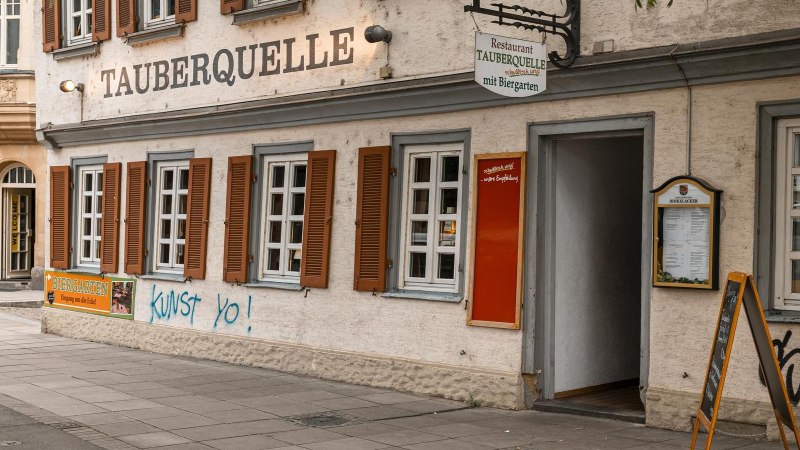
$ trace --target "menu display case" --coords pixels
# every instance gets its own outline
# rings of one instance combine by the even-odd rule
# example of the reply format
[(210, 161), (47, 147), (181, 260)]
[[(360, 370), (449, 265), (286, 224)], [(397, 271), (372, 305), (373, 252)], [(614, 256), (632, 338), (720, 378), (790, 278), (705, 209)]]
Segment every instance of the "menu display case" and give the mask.
[(712, 187), (704, 181), (694, 177), (681, 176), (670, 179), (654, 191), (654, 200), (653, 285), (657, 287), (671, 287), (714, 290), (718, 289), (720, 197), (722, 192)]

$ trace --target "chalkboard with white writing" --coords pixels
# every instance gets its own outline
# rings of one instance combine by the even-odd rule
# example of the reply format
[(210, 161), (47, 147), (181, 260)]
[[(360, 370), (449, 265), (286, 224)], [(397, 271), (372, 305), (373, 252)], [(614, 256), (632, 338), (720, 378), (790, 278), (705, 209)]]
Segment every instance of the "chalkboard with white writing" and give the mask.
[(700, 411), (705, 415), (708, 420), (712, 419), (717, 398), (719, 394), (721, 385), (724, 381), (723, 376), (730, 350), (732, 329), (738, 316), (741, 283), (732, 280), (728, 280), (720, 312), (709, 368), (706, 379)]
[(710, 449), (714, 434), (720, 400), (722, 394), (738, 320), (743, 305), (745, 310), (766, 385), (773, 407), (784, 448), (788, 450), (788, 442), (785, 435), (784, 425), (790, 429), (800, 444), (800, 438), (784, 380), (782, 376), (756, 287), (752, 275), (731, 271), (728, 278), (720, 309), (707, 372), (702, 393), (702, 398), (694, 427), (690, 449), (694, 450), (701, 423), (708, 432), (705, 448)]

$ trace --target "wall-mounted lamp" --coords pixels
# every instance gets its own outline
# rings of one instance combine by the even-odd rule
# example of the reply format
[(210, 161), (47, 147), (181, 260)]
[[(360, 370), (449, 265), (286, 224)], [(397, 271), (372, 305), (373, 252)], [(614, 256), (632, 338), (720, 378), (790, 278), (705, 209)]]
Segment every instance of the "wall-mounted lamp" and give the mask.
[[(374, 25), (366, 28), (364, 34), (366, 41), (370, 43), (377, 43), (379, 42), (390, 43), (392, 39), (392, 32), (379, 25)], [(389, 44), (386, 47), (386, 65), (380, 68), (379, 74), (380, 78), (385, 79), (391, 78), (393, 70), (389, 63)]]
[(81, 93), (84, 91), (84, 84), (80, 83), (76, 83), (72, 80), (65, 80), (60, 83), (59, 88), (61, 91), (66, 93), (75, 91), (76, 90)]
[(374, 26), (366, 27), (364, 35), (366, 40), (370, 43), (384, 42), (389, 43), (392, 39), (392, 35), (391, 31), (387, 30), (379, 25), (372, 25)]

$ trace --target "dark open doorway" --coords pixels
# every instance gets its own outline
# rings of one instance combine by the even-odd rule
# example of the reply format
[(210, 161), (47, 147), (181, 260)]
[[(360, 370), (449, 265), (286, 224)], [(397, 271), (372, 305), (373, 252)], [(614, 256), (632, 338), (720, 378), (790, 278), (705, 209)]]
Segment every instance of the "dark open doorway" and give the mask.
[(649, 263), (643, 256), (646, 194), (644, 137), (641, 132), (565, 136), (548, 140), (542, 166), (539, 172), (541, 189), (539, 213), (545, 215), (538, 234), (541, 250), (537, 258), (537, 284), (543, 284), (542, 297), (537, 296), (537, 323), (542, 325), (540, 346), (546, 348), (547, 356), (539, 358), (538, 399), (534, 408), (618, 418), (638, 422), (644, 422), (644, 405), (639, 392), (647, 378), (643, 332), (643, 266)]

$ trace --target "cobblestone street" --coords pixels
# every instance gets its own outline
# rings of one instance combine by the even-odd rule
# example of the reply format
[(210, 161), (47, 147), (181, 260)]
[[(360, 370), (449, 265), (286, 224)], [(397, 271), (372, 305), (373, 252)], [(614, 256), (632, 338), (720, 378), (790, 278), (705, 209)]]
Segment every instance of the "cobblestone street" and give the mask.
[[(397, 448), (424, 450), (443, 449), (613, 449), (622, 448), (673, 449), (689, 447), (690, 435), (621, 422), (530, 411), (512, 411), (468, 406), (462, 403), (368, 387), (328, 381), (248, 367), (157, 354), (40, 334), (38, 322), (18, 316), (37, 317), (39, 308), (18, 308), (12, 316), (5, 307), (0, 313), (0, 406), (8, 409), (0, 418), (21, 416), (53, 433), (70, 434), (56, 441), (42, 441), (44, 434), (14, 421), (0, 420), (3, 439), (19, 441), (22, 448), (64, 448), (76, 438), (84, 439), (85, 445), (73, 448), (129, 449), (133, 448), (192, 449), (278, 449), (347, 450)], [(781, 445), (718, 436), (714, 448), (769, 449)]]

